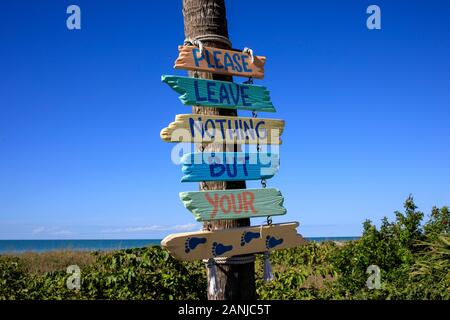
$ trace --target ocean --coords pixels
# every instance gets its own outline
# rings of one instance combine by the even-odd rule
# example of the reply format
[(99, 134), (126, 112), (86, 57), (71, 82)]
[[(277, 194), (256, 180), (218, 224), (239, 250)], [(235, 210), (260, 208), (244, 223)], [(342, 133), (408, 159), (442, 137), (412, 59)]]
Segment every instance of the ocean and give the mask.
[[(0, 240), (0, 254), (10, 253), (33, 252), (42, 252), (58, 250), (70, 250), (93, 251), (103, 251), (134, 248), (143, 247), (156, 245), (160, 245), (161, 239), (110, 239), (106, 240), (96, 239), (94, 240)], [(330, 241), (346, 241), (358, 239), (360, 237), (313, 237), (304, 239), (317, 242)]]

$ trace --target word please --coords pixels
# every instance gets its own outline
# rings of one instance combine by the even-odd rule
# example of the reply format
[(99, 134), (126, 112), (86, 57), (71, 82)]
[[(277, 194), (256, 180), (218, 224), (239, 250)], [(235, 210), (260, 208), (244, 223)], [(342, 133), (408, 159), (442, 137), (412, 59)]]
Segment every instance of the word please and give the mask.
[[(205, 48), (201, 54), (199, 48), (193, 48), (192, 52), (195, 64), (198, 68), (200, 61), (205, 60), (209, 68), (222, 69), (229, 70), (229, 68), (234, 71), (241, 72), (252, 72), (252, 69), (248, 67), (248, 61), (246, 61), (249, 57), (248, 55), (240, 52), (238, 52), (231, 54), (227, 52), (223, 53), (223, 52), (219, 50), (215, 50), (211, 51)], [(221, 55), (223, 54), (223, 58)]]
[(254, 193), (249, 191), (245, 191), (236, 195), (233, 194), (220, 196), (216, 193), (212, 199), (209, 193), (205, 193), (205, 197), (208, 202), (212, 207), (211, 218), (214, 218), (219, 210), (225, 214), (232, 213), (239, 214), (243, 212), (248, 213), (257, 213), (254, 207), (254, 203), (255, 197)]

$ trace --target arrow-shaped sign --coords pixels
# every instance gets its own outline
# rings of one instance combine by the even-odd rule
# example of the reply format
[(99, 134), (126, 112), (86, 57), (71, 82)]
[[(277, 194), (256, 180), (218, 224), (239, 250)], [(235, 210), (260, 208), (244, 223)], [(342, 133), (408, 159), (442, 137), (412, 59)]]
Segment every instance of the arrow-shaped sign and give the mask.
[(180, 198), (184, 205), (195, 217), (197, 221), (203, 221), (227, 219), (237, 219), (266, 216), (281, 215), (285, 214), (286, 210), (283, 206), (283, 198), (279, 190), (272, 188), (265, 188), (263, 189), (240, 189), (218, 190), (213, 190), (194, 192), (180, 192)]
[(302, 236), (296, 233), (297, 222), (278, 224), (236, 228), (211, 231), (203, 231), (172, 234), (163, 239), (161, 243), (162, 247), (166, 248), (173, 257), (180, 260), (194, 260), (205, 259), (224, 256), (226, 257), (254, 253), (259, 253), (279, 249), (292, 248), (306, 243)]
[(186, 154), (181, 158), (182, 170), (184, 175), (181, 180), (183, 182), (220, 181), (229, 181), (252, 180), (269, 179), (273, 177), (279, 168), (279, 158), (277, 154), (268, 153), (220, 152), (199, 152)]
[(256, 118), (204, 115), (186, 114), (178, 114), (175, 119), (168, 127), (163, 129), (160, 134), (163, 141), (170, 142), (184, 142), (188, 143), (217, 142), (231, 144), (281, 144), (280, 138), (285, 124), (284, 120)]
[(211, 107), (257, 111), (275, 112), (275, 109), (271, 101), (269, 92), (266, 87), (246, 84), (239, 84), (231, 82), (195, 78), (175, 76), (162, 75), (162, 81), (166, 83), (175, 91), (181, 95), (179, 98), (184, 105), (191, 105)]

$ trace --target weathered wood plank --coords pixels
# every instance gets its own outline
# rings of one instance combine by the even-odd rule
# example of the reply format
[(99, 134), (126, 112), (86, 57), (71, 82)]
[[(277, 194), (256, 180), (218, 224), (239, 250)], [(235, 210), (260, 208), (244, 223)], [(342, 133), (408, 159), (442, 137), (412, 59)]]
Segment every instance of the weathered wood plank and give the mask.
[(237, 219), (258, 217), (267, 216), (282, 215), (286, 214), (286, 210), (283, 206), (284, 200), (279, 190), (272, 188), (265, 188), (263, 189), (244, 189), (216, 190), (193, 192), (180, 192), (180, 198), (184, 205), (194, 216), (197, 221), (206, 221), (228, 219)]
[(249, 54), (237, 51), (207, 47), (203, 47), (203, 51), (201, 54), (198, 47), (192, 46), (179, 46), (179, 55), (175, 62), (174, 68), (187, 70), (208, 72), (246, 77), (250, 77), (260, 79), (264, 78), (264, 65), (267, 58), (263, 56), (254, 56), (254, 61), (252, 62)]
[(271, 101), (269, 92), (266, 87), (246, 84), (240, 84), (229, 82), (196, 78), (185, 77), (166, 75), (162, 75), (162, 81), (169, 85), (172, 89), (181, 95), (179, 98), (184, 105), (191, 105), (232, 109), (250, 110), (255, 111), (275, 112), (275, 109)]
[(218, 152), (212, 153), (208, 152), (186, 153), (181, 159), (183, 176), (181, 182), (221, 181), (229, 181), (252, 180), (269, 179), (273, 177), (279, 168), (279, 157), (277, 154), (267, 153), (222, 152)]
[(202, 143), (217, 142), (231, 144), (281, 144), (280, 137), (283, 131), (285, 123), (284, 120), (272, 119), (219, 116), (208, 115), (178, 114), (174, 122), (170, 123), (168, 127), (163, 129), (160, 134), (162, 140), (168, 142), (181, 142)]
[(202, 231), (172, 234), (163, 239), (161, 243), (162, 247), (166, 248), (175, 259), (192, 261), (193, 260), (206, 259), (223, 256), (231, 256), (254, 253), (263, 253), (261, 252), (296, 247), (306, 243), (303, 237), (297, 233), (296, 229), (298, 222), (287, 223), (257, 226), (226, 229), (211, 231)]

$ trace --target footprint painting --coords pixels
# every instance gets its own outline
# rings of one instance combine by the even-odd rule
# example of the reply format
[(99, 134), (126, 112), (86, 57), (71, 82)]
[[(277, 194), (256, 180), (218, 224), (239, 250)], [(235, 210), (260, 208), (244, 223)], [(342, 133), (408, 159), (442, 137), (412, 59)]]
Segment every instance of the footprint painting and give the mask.
[(192, 250), (193, 250), (200, 244), (202, 244), (206, 243), (206, 238), (203, 238), (194, 237), (190, 238), (187, 238), (185, 242), (185, 252), (188, 253)]
[(251, 242), (252, 239), (256, 239), (260, 237), (260, 233), (258, 232), (254, 232), (246, 231), (245, 233), (244, 231), (241, 237), (241, 243), (240, 241), (241, 246), (243, 246)]
[(283, 238), (277, 239), (275, 237), (271, 236), (267, 236), (266, 239), (266, 248), (269, 249), (273, 248), (283, 243)]
[(214, 242), (212, 246), (212, 252), (213, 256), (219, 256), (233, 249), (233, 247), (232, 245), (228, 245), (228, 246), (221, 243)]

